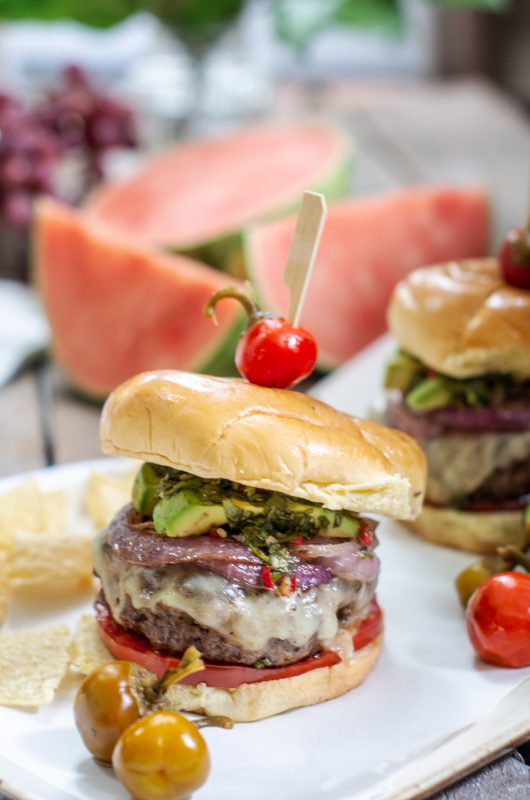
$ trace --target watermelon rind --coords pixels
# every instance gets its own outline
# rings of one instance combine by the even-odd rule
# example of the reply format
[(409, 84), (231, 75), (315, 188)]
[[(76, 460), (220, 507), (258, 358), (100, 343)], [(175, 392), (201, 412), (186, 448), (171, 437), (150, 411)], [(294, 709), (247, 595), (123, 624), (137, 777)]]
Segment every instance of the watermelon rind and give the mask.
[(248, 323), (248, 316), (243, 312), (242, 316), (236, 320), (233, 326), (217, 349), (208, 356), (207, 359), (197, 366), (196, 370), (192, 370), (203, 374), (207, 374), (217, 376), (227, 376), (231, 377), (239, 375), (235, 365), (234, 355), (237, 344)]
[[(217, 348), (207, 355), (203, 353), (198, 359), (185, 365), (179, 366), (180, 370), (221, 377), (238, 377), (239, 374), (235, 365), (235, 350), (240, 337), (248, 324), (248, 317), (243, 313), (241, 317), (237, 319)], [(108, 396), (108, 391), (102, 392), (86, 386), (80, 385), (79, 379), (71, 374), (64, 364), (58, 363), (58, 368), (73, 391), (79, 398), (98, 406), (102, 404)]]

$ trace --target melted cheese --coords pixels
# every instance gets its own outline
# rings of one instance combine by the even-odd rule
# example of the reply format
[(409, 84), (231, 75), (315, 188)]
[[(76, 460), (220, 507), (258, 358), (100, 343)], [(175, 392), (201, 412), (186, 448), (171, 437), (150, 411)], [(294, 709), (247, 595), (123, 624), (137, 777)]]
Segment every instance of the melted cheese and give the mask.
[(427, 488), (427, 496), (430, 501), (443, 504), (450, 502), (453, 498), (469, 494), (480, 487), (496, 470), (508, 467), (514, 462), (530, 458), (530, 431), (511, 433), (451, 434), (422, 443), (428, 460), (429, 474)]
[(339, 628), (337, 611), (352, 602), (355, 613), (360, 613), (367, 605), (373, 593), (373, 585), (351, 583), (335, 578), (331, 582), (285, 597), (269, 591), (248, 591), (213, 573), (186, 566), (172, 566), (161, 569), (145, 568), (128, 564), (105, 554), (105, 533), (95, 539), (93, 550), (94, 566), (101, 580), (104, 593), (115, 619), (120, 620), (120, 614), (128, 595), (135, 609), (147, 608), (154, 611), (158, 603), (186, 613), (200, 624), (211, 628), (227, 639), (248, 650), (264, 650), (269, 639), (288, 640), (296, 646), (302, 646), (314, 636), (325, 648), (334, 642)]

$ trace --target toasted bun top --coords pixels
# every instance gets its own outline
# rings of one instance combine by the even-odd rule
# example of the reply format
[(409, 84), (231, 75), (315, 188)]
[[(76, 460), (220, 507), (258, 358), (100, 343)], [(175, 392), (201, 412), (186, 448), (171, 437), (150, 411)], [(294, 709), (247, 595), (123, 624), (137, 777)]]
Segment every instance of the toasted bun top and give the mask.
[(437, 371), (459, 378), (476, 376), (491, 372), (508, 373), (520, 378), (530, 378), (530, 292), (508, 285), (501, 277), (499, 265), (496, 259), (481, 259), (450, 263), (420, 269), (412, 272), (396, 286), (390, 305), (388, 317), (389, 327), (403, 348)]
[(381, 513), (404, 519), (412, 518), (419, 513), (425, 486), (426, 467), (422, 450), (407, 435), (375, 423), (347, 416), (311, 397), (292, 391), (259, 387), (237, 379), (217, 378), (169, 370), (141, 374), (124, 383), (111, 394), (103, 409), (101, 424), (102, 449), (105, 453), (130, 456), (183, 470), (205, 478), (221, 478), (310, 500), (332, 509)]

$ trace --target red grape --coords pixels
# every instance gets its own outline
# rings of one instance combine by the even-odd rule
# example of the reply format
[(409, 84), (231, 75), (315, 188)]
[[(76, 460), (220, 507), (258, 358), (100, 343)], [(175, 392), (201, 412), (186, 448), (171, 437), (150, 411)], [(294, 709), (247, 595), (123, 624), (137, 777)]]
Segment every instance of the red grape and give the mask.
[(0, 91), (0, 217), (13, 226), (24, 227), (30, 221), (33, 196), (42, 193), (55, 195), (55, 167), (66, 151), (72, 150), (84, 161), (86, 180), (85, 190), (96, 180), (103, 177), (103, 156), (108, 149), (116, 146), (129, 147), (136, 146), (133, 113), (123, 103), (101, 92), (92, 86), (86, 71), (74, 65), (65, 69), (62, 86), (51, 92), (32, 108), (26, 107), (14, 97)]
[(17, 190), (4, 195), (1, 205), (3, 218), (14, 227), (18, 227), (22, 228), (27, 226), (31, 218), (31, 212), (32, 206), (31, 195), (27, 192)]

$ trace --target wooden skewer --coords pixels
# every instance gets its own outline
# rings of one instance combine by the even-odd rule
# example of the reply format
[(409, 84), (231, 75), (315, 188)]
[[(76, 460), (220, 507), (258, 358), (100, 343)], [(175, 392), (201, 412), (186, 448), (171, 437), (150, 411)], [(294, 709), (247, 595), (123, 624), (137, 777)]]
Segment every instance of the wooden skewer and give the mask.
[(292, 242), (284, 273), (284, 283), (288, 286), (290, 293), (290, 300), (287, 321), (294, 326), (298, 325), (320, 241), (327, 210), (325, 199), (322, 194), (306, 191), (303, 196)]

